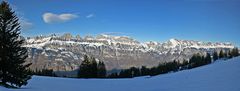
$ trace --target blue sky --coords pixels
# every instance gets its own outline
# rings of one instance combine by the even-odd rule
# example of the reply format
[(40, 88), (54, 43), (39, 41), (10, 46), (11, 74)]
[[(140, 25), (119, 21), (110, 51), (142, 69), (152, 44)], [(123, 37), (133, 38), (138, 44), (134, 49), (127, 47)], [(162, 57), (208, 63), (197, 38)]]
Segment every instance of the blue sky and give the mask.
[(239, 46), (240, 44), (239, 34), (240, 35), (240, 0), (8, 0), (21, 19), (23, 26), (23, 36), (30, 36), (39, 35), (41, 34), (46, 35), (54, 33), (60, 34), (68, 32), (75, 35), (80, 33), (80, 36), (100, 34), (103, 33), (113, 33), (119, 35), (125, 35), (130, 36), (144, 42), (150, 40), (162, 42), (166, 41), (171, 38), (195, 40), (218, 42), (231, 42)]

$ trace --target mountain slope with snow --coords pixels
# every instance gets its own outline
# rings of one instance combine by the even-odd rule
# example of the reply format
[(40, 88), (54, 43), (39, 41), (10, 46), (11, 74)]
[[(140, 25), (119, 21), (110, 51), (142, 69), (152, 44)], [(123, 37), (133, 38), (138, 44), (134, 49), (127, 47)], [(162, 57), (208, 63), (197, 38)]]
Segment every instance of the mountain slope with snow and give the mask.
[(142, 43), (130, 37), (124, 36), (101, 35), (97, 35), (96, 37), (91, 36), (87, 36), (83, 38), (79, 36), (74, 37), (70, 34), (66, 34), (62, 36), (50, 35), (52, 36), (39, 36), (31, 38), (27, 38), (24, 47), (27, 47), (29, 50), (29, 55), (27, 61), (32, 63), (31, 68), (33, 70), (48, 69), (52, 69), (55, 71), (71, 71), (76, 70), (82, 61), (84, 55), (94, 56), (98, 60), (103, 61), (106, 65), (107, 70), (118, 69), (124, 69), (129, 68), (134, 66), (137, 67), (145, 66), (150, 67), (157, 66), (159, 63), (172, 61), (174, 60), (178, 60), (180, 61), (189, 59), (193, 54), (199, 53), (204, 55), (208, 52), (209, 53), (216, 51), (224, 50), (227, 51), (235, 47), (235, 46), (230, 43), (221, 43), (205, 42), (189, 40), (185, 40), (171, 39), (169, 41), (162, 43), (152, 41), (148, 42)]
[(188, 70), (186, 70), (174, 73), (165, 74), (149, 78), (147, 77), (141, 77), (130, 79), (78, 79), (62, 78), (46, 77), (34, 76), (29, 82), (27, 86), (20, 89), (7, 89), (0, 86), (0, 91), (240, 91), (240, 78), (239, 80), (240, 74), (240, 56), (235, 58), (231, 59), (224, 61), (225, 60), (220, 60), (214, 63), (204, 66)]

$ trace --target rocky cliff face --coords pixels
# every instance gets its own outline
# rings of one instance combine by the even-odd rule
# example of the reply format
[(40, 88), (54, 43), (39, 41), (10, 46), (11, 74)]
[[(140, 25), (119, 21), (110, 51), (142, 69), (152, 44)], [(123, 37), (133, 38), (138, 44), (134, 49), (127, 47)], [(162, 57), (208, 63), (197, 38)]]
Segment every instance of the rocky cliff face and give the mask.
[(152, 41), (144, 43), (139, 42), (136, 40), (129, 37), (123, 36), (97, 35), (96, 37), (88, 36), (81, 38), (78, 34), (75, 38), (68, 34), (61, 36), (52, 35), (50, 36), (40, 36), (32, 38), (27, 38), (24, 47), (27, 47), (29, 51), (29, 56), (26, 61), (33, 63), (30, 68), (34, 70), (37, 69), (52, 69), (55, 71), (71, 71), (77, 69), (83, 59), (83, 55), (89, 55), (94, 57), (98, 60), (104, 61), (108, 70), (117, 69), (123, 69), (135, 66), (135, 67), (146, 66), (150, 67), (158, 65), (159, 63), (168, 61), (189, 59), (193, 54), (198, 53), (205, 55), (206, 52), (218, 51), (222, 49), (224, 50), (228, 50), (235, 47), (229, 43), (218, 43), (204, 42), (188, 40), (183, 40), (171, 39), (165, 43), (153, 42)]

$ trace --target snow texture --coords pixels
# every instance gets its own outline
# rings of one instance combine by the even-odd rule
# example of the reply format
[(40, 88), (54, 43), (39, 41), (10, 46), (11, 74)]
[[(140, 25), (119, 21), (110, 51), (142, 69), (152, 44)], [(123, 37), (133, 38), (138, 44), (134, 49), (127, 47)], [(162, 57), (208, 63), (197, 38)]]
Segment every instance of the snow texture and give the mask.
[(239, 80), (240, 74), (240, 56), (226, 61), (221, 60), (209, 65), (204, 66), (189, 70), (180, 71), (180, 72), (166, 74), (153, 77), (139, 77), (131, 79), (81, 79), (63, 78), (47, 77), (35, 76), (30, 80), (28, 85), (19, 89), (7, 89), (0, 86), (0, 91), (240, 91), (240, 78)]

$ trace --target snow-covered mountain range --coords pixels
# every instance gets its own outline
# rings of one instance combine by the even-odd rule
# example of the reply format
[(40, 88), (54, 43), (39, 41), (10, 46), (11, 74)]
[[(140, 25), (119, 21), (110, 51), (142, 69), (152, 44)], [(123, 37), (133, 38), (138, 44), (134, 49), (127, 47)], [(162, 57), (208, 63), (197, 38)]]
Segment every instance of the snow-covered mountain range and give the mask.
[(29, 53), (28, 62), (33, 63), (31, 67), (33, 69), (44, 69), (42, 68), (52, 69), (55, 71), (71, 71), (77, 69), (83, 59), (83, 55), (89, 55), (94, 57), (98, 60), (100, 60), (105, 63), (108, 70), (117, 69), (123, 69), (135, 66), (135, 67), (146, 66), (150, 67), (155, 66), (159, 63), (162, 62), (177, 60), (181, 61), (185, 59), (188, 60), (193, 54), (198, 53), (205, 55), (206, 52), (212, 53), (214, 51), (227, 50), (231, 49), (235, 47), (232, 43), (217, 43), (187, 40), (170, 39), (169, 41), (163, 43), (151, 41), (142, 43), (130, 37), (124, 36), (118, 36), (106, 35), (102, 34), (95, 36), (89, 36), (81, 37), (78, 35), (73, 37), (71, 34), (65, 34), (61, 36), (58, 36), (54, 34), (49, 36), (38, 36), (30, 38), (26, 38), (26, 42), (24, 46), (29, 49)]

